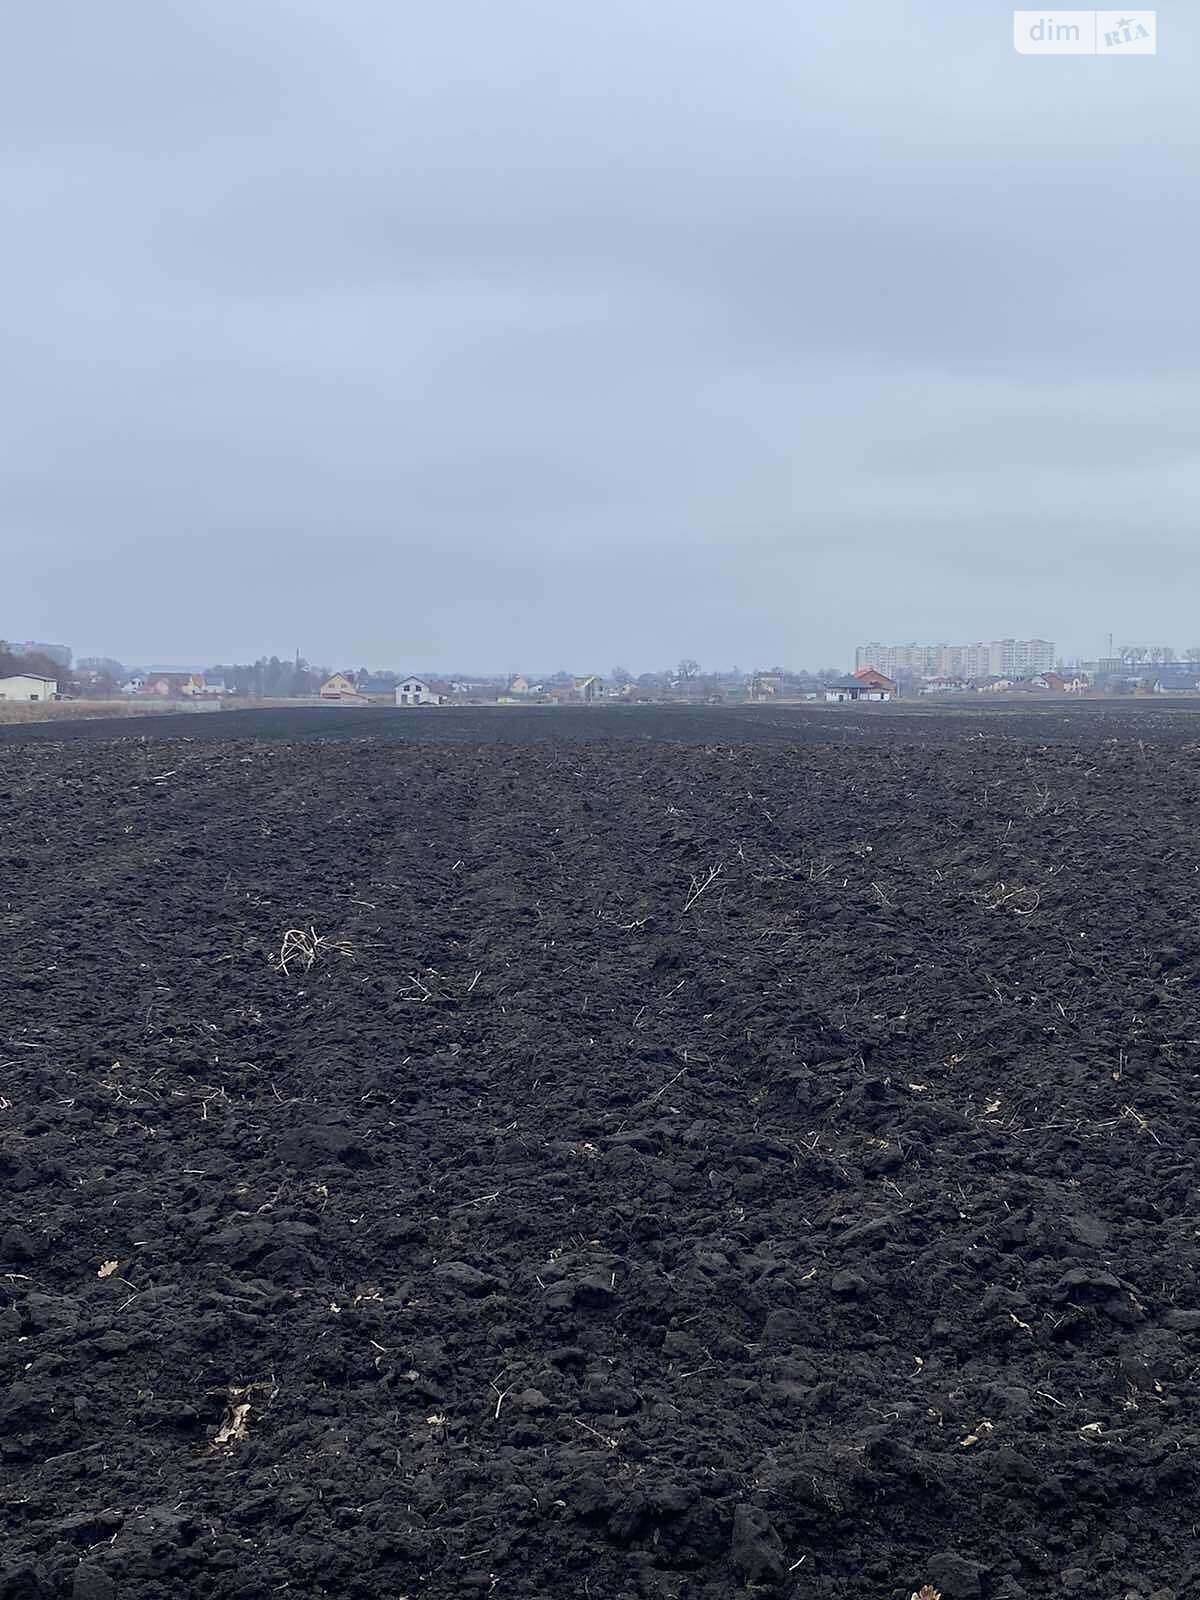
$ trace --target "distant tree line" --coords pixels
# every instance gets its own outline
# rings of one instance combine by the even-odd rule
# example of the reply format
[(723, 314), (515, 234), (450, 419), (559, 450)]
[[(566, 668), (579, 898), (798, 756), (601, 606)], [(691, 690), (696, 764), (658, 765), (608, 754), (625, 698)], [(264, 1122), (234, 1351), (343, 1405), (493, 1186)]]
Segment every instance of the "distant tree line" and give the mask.
[(19, 654), (6, 641), (0, 641), (0, 677), (29, 674), (53, 679), (57, 682), (68, 675), (58, 662), (41, 653)]
[[(206, 670), (205, 676), (224, 683), (228, 689), (248, 698), (288, 698), (315, 695), (330, 673), (328, 668), (314, 665), (303, 659), (283, 659), (273, 655), (250, 663), (218, 664)], [(118, 697), (132, 670), (113, 657), (83, 657), (70, 672), (50, 658), (40, 654), (19, 655), (7, 644), (0, 640), (0, 677), (28, 673), (54, 678), (64, 693), (95, 699), (110, 699)]]
[[(1169, 646), (1122, 645), (1119, 652), (1120, 658), (1132, 666), (1147, 664), (1156, 665), (1169, 665), (1175, 663), (1179, 658), (1175, 649)], [(1182, 652), (1182, 660), (1190, 665), (1200, 662), (1200, 646), (1192, 645), (1185, 648)]]
[(254, 698), (289, 698), (315, 695), (330, 675), (329, 668), (312, 665), (303, 658), (285, 659), (274, 656), (262, 657), (252, 663), (217, 664), (206, 670), (206, 676), (223, 682), (228, 689), (242, 696)]
[(79, 675), (90, 678), (99, 677), (106, 678), (117, 684), (124, 682), (126, 677), (126, 669), (122, 663), (114, 658), (99, 656), (82, 657), (76, 664), (76, 671)]
[(845, 669), (836, 665), (815, 670), (790, 668), (780, 665), (757, 667), (749, 673), (736, 665), (728, 669), (706, 670), (694, 658), (684, 657), (673, 667), (635, 675), (620, 665), (610, 669), (609, 680), (614, 686), (653, 698), (669, 697), (713, 701), (742, 697), (756, 680), (775, 680), (783, 694), (799, 694), (816, 691), (824, 684), (842, 676)]

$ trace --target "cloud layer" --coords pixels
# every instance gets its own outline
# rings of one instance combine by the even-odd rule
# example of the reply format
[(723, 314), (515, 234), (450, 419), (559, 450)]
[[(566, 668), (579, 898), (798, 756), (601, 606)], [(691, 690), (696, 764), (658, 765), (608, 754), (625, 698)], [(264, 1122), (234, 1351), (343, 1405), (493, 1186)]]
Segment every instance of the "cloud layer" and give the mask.
[(1196, 268), (1195, 18), (1166, 15), (1159, 56), (1126, 61), (1016, 56), (1008, 14), (983, 5), (845, 3), (825, 14), (781, 0), (444, 1), (433, 7), (400, 0), (107, 0), (104, 6), (23, 2), (4, 8), (0, 66), (0, 202), (4, 223), (0, 630), (139, 657), (222, 659), (298, 646), (322, 661), (471, 668), (653, 666), (690, 653), (709, 663), (846, 660), (856, 639), (1048, 635), (1069, 651), (1096, 652), (1107, 634), (1191, 643), (1189, 593), (1200, 576)]

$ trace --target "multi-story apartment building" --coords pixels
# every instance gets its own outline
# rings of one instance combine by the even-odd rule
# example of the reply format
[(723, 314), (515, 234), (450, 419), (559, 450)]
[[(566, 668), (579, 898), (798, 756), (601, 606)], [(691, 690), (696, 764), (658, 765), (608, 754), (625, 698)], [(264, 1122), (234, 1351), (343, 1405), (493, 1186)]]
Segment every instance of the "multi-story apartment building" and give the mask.
[(1024, 640), (1006, 639), (960, 645), (885, 645), (876, 641), (856, 648), (856, 670), (871, 666), (892, 678), (905, 676), (936, 677), (1031, 676), (1052, 669), (1055, 660), (1054, 643), (1040, 639)]
[(1052, 669), (1055, 663), (1054, 645), (1050, 642), (1038, 639), (1026, 640), (1006, 639), (992, 642), (989, 648), (990, 653), (989, 672), (994, 676), (1010, 676), (1028, 677)]
[(941, 671), (940, 663), (941, 647), (911, 644), (891, 646), (876, 642), (856, 647), (855, 670), (872, 667), (894, 680), (900, 676), (913, 675), (924, 677), (938, 675)]
[(943, 664), (939, 670), (939, 674), (967, 679), (991, 674), (991, 646), (981, 643), (939, 647), (939, 655)]

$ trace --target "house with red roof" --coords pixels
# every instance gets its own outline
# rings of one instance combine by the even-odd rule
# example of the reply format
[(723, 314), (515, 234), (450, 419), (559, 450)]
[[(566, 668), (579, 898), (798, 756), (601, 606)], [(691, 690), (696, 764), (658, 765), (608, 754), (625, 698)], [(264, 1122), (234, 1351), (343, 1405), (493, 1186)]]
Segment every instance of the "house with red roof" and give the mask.
[(866, 689), (877, 692), (870, 695), (871, 699), (891, 699), (898, 695), (898, 684), (873, 667), (863, 667), (852, 675), (863, 684)]

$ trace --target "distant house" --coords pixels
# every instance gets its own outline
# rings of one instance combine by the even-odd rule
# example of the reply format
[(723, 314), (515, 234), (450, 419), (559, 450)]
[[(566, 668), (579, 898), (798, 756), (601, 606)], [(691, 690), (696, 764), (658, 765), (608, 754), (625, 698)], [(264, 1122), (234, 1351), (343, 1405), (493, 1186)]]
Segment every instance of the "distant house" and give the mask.
[(356, 693), (379, 703), (391, 703), (396, 687), (395, 677), (371, 677), (359, 677), (356, 683)]
[(1049, 671), (1037, 675), (1029, 681), (1036, 687), (1056, 693), (1082, 692), (1090, 686), (1086, 676), (1077, 672), (1063, 673)]
[(531, 682), (523, 677), (518, 677), (498, 694), (496, 703), (503, 705), (521, 705), (544, 702), (547, 698), (546, 686), (539, 682)]
[(397, 706), (438, 705), (446, 703), (447, 697), (443, 691), (426, 680), (411, 675), (402, 679), (395, 687), (395, 702)]
[[(510, 681), (507, 686), (500, 690), (497, 703), (506, 704), (517, 704), (545, 699), (546, 695), (546, 686), (540, 682), (531, 680), (527, 676), (519, 674)], [(451, 685), (453, 689), (458, 685)]]
[(884, 688), (865, 683), (857, 676), (851, 675), (826, 684), (824, 692), (826, 701), (838, 703), (855, 702), (883, 702), (891, 700), (894, 694), (894, 688)]
[(139, 675), (134, 675), (121, 685), (121, 692), (127, 695), (137, 695), (145, 691), (146, 679)]
[(524, 703), (511, 696), (508, 696), (504, 687), (493, 683), (482, 683), (474, 682), (465, 686), (460, 680), (448, 684), (442, 683), (429, 685), (430, 689), (442, 694), (445, 699), (450, 700), (452, 696), (458, 704), (493, 705), (504, 703)]
[(858, 670), (852, 675), (870, 689), (887, 691), (887, 698), (895, 698), (898, 691), (897, 683), (874, 668), (868, 666)]
[(35, 674), (19, 674), (0, 679), (0, 700), (29, 703), (53, 700), (58, 692), (58, 685), (55, 679)]
[(582, 677), (577, 677), (572, 680), (572, 693), (575, 698), (586, 703), (591, 703), (605, 697), (607, 690), (603, 679), (595, 674)]
[(767, 673), (756, 673), (750, 678), (749, 697), (752, 701), (768, 700), (780, 697), (784, 692), (784, 682), (781, 674)]
[(976, 686), (971, 680), (955, 676), (945, 675), (928, 678), (920, 686), (919, 693), (923, 695), (967, 693), (973, 691)]
[(344, 672), (336, 672), (319, 689), (319, 699), (330, 701), (357, 701), (359, 697), (353, 677)]
[(1031, 697), (1045, 696), (1058, 691), (1053, 684), (1047, 684), (1041, 680), (1048, 675), (1040, 675), (1036, 678), (1022, 677), (1001, 677), (985, 686), (995, 692), (1015, 694)]
[(1166, 694), (1196, 691), (1200, 677), (1200, 664), (1194, 663), (1170, 663), (1153, 666), (1142, 676), (1142, 681), (1148, 681), (1153, 691), (1160, 694)]
[(142, 688), (137, 692), (142, 695), (166, 699), (177, 699), (194, 696), (203, 692), (203, 679), (201, 675), (187, 672), (163, 671), (148, 674), (143, 682)]

